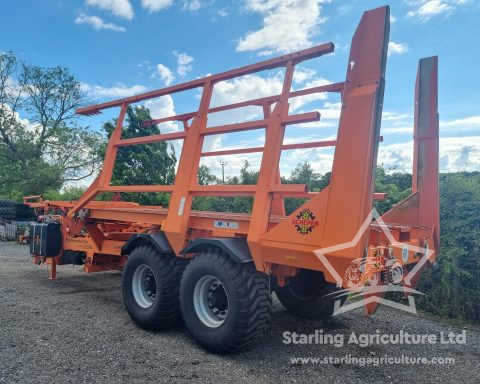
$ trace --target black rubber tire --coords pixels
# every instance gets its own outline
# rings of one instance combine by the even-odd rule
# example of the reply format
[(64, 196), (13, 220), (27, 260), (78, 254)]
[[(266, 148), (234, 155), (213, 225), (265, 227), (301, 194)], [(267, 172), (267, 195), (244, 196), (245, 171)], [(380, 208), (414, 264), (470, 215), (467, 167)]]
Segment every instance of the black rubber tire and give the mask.
[(34, 210), (25, 204), (17, 203), (15, 207), (17, 217), (21, 218), (22, 217), (34, 217)]
[(0, 216), (14, 216), (16, 215), (16, 211), (15, 207), (0, 207)]
[[(267, 276), (257, 271), (252, 263), (245, 263), (241, 264), (234, 261), (217, 249), (211, 249), (201, 253), (193, 259), (187, 267), (182, 278), (180, 288), (180, 300), (182, 313), (185, 324), (195, 340), (208, 350), (219, 353), (231, 353), (249, 348), (265, 335), (270, 328), (272, 300)], [(224, 323), (215, 328), (208, 327), (199, 318), (195, 310), (193, 302), (193, 294), (196, 283), (200, 278), (207, 275), (215, 276), (222, 284), (226, 292), (228, 300), (228, 313)]]
[(15, 207), (16, 203), (14, 200), (8, 199), (0, 199), (0, 207)]
[(331, 317), (333, 313), (335, 301), (340, 299), (343, 304), (347, 296), (342, 296), (342, 298), (335, 298), (331, 296), (324, 297), (338, 290), (336, 284), (326, 282), (322, 272), (303, 269), (294, 277), (289, 279), (287, 283), (284, 287), (276, 287), (275, 291), (278, 298), (281, 303), (288, 311), (297, 316), (310, 319), (325, 319)]
[[(127, 311), (132, 319), (142, 328), (159, 330), (171, 328), (181, 323), (181, 316), (179, 300), (179, 288), (181, 277), (186, 265), (186, 261), (177, 257), (172, 254), (159, 254), (153, 246), (145, 244), (137, 247), (130, 254), (123, 272), (122, 287), (123, 300)], [(132, 290), (132, 280), (135, 269), (145, 263), (153, 272), (156, 284), (156, 296), (154, 302), (150, 307), (146, 308), (141, 307), (134, 298)]]

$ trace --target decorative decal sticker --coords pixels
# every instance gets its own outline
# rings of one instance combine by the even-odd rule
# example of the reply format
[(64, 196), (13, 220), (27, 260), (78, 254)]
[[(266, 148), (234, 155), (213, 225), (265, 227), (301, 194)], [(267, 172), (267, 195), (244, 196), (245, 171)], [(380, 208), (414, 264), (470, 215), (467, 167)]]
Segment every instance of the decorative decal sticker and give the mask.
[(239, 224), (238, 222), (228, 221), (214, 221), (214, 226), (215, 228), (230, 229), (237, 229), (239, 228)]
[(292, 219), (292, 223), (295, 227), (297, 231), (303, 235), (306, 235), (312, 232), (314, 228), (318, 226), (319, 222), (313, 212), (309, 209), (304, 209), (298, 213), (295, 219)]

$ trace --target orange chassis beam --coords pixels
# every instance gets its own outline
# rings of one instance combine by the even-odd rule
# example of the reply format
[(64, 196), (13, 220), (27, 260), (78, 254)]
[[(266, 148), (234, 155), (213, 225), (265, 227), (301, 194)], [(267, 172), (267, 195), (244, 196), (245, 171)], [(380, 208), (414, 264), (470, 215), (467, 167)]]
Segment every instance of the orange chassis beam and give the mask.
[[(328, 282), (336, 282), (335, 278), (313, 251), (350, 242), (354, 239), (371, 213), (374, 199), (386, 197), (373, 191), (374, 172), (379, 141), (389, 29), (389, 7), (383, 7), (364, 13), (352, 41), (345, 81), (292, 92), (292, 80), (296, 64), (333, 52), (334, 45), (329, 43), (200, 79), (131, 97), (79, 109), (77, 113), (85, 115), (99, 114), (105, 108), (120, 107), (117, 125), (108, 143), (102, 171), (82, 197), (76, 202), (45, 201), (37, 196), (24, 201), (45, 214), (58, 213), (52, 217), (62, 224), (63, 250), (84, 251), (87, 256), (84, 271), (91, 272), (122, 268), (127, 256), (121, 255), (121, 249), (130, 236), (137, 233), (164, 233), (176, 255), (180, 255), (186, 244), (195, 238), (230, 237), (246, 239), (257, 270), (278, 276), (280, 280), (294, 275), (302, 268), (323, 271)], [(414, 161), (412, 195), (382, 217), (396, 242), (421, 247), (427, 245), (435, 252), (438, 248), (438, 124), (436, 94), (437, 58), (421, 60), (417, 77), (415, 105)], [(184, 140), (174, 185), (114, 186), (110, 184), (118, 147), (143, 144), (178, 139)], [(183, 123), (184, 131), (122, 140), (122, 128), (127, 108), (130, 104), (199, 87), (203, 89), (198, 111), (144, 122), (144, 126), (178, 120)], [(336, 140), (284, 145), (283, 140), (286, 125), (318, 121), (321, 115), (317, 111), (289, 115), (289, 99), (324, 92), (339, 92), (343, 101)], [(330, 185), (318, 193), (308, 192), (305, 185), (281, 185), (279, 174), (279, 161), (282, 150), (325, 147), (335, 145), (335, 150)], [(258, 181), (256, 185), (198, 185), (197, 176), (200, 157), (262, 152)], [(285, 67), (282, 94), (213, 108), (210, 103), (214, 87), (219, 82), (261, 71)], [(325, 257), (342, 277), (352, 261), (365, 256), (365, 251), (392, 245), (378, 224), (371, 223), (355, 244), (336, 252), (327, 252)], [(255, 129), (265, 129), (265, 145), (260, 147), (207, 152), (203, 151), (203, 137)], [(206, 196), (254, 196), (252, 214), (192, 211), (193, 197)], [(101, 192), (170, 192), (169, 208), (140, 206), (134, 203), (94, 201), (95, 197)], [(259, 120), (208, 127), (208, 114), (246, 106), (263, 107), (263, 118)], [(306, 202), (291, 215), (286, 216), (283, 201), (285, 197), (307, 198)], [(400, 248), (394, 248), (393, 255), (402, 265), (413, 265), (418, 262), (419, 254), (410, 251), (405, 259)], [(61, 254), (48, 261), (52, 266), (52, 277), (57, 263), (61, 263)]]

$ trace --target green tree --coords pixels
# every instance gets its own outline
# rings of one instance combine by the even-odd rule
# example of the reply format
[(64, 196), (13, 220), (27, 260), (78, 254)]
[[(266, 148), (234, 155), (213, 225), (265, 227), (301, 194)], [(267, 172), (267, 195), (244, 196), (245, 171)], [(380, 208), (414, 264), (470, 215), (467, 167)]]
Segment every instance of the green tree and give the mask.
[[(305, 184), (308, 188), (309, 191), (316, 192), (320, 191), (328, 185), (330, 181), (330, 172), (328, 172), (324, 175), (314, 172), (310, 162), (306, 161), (301, 163), (300, 163), (292, 170), (289, 178), (282, 178), (282, 182), (286, 184)], [(286, 214), (291, 214), (308, 200), (302, 198), (287, 198), (285, 201), (285, 208)]]
[(426, 295), (418, 297), (420, 308), (439, 315), (479, 323), (480, 319), (480, 172), (463, 173), (445, 174), (440, 175), (440, 252), (437, 258), (437, 265), (423, 273), (420, 281), (419, 290)]
[(77, 200), (83, 195), (87, 188), (88, 187), (82, 186), (67, 186), (60, 191), (56, 190), (49, 190), (44, 193), (44, 198), (48, 200), (65, 201), (70, 201)]
[[(165, 142), (156, 142), (143, 145), (126, 146), (119, 148), (111, 181), (112, 185), (167, 185), (174, 183), (176, 159), (173, 145)], [(133, 108), (129, 106), (126, 113), (126, 120), (122, 132), (122, 138), (126, 139), (145, 136), (156, 135), (161, 133), (157, 125), (142, 126), (143, 121), (152, 120), (149, 109), (142, 106)], [(148, 205), (168, 205), (169, 195), (162, 193), (124, 193), (123, 200), (134, 201)], [(103, 128), (109, 139), (116, 126), (116, 120), (104, 123)], [(101, 156), (105, 155), (106, 143), (101, 150)]]
[(219, 182), (218, 178), (213, 174), (207, 166), (203, 164), (199, 166), (198, 175), (198, 184), (201, 185), (208, 185), (215, 184)]
[(79, 126), (75, 110), (84, 103), (85, 97), (81, 90), (79, 81), (64, 67), (44, 68), (21, 62), (10, 52), (0, 54), (0, 195), (20, 199), (23, 195), (43, 193), (50, 189), (60, 189), (67, 181), (77, 181), (90, 176), (97, 170), (99, 164), (98, 151), (102, 136), (91, 132), (87, 128)]
[[(205, 211), (233, 212), (242, 213), (247, 213), (251, 212), (253, 201), (253, 197), (226, 197), (209, 196), (205, 197), (196, 197), (194, 200), (193, 209)], [(258, 178), (258, 171), (251, 171), (249, 162), (245, 160), (244, 164), (240, 171), (240, 176), (227, 177), (225, 184), (234, 185), (242, 184), (243, 185), (256, 185)], [(218, 178), (216, 178), (206, 166), (202, 165), (199, 170), (198, 179), (200, 184), (205, 183), (204, 185), (209, 184), (217, 184), (221, 182)]]
[[(246, 159), (243, 166), (240, 171), (240, 178), (239, 183), (245, 185), (253, 185), (257, 184), (259, 172), (257, 171), (252, 171), (250, 170), (251, 164)], [(233, 183), (232, 180), (230, 180), (230, 183)]]
[(410, 195), (412, 178), (411, 174), (399, 172), (387, 173), (386, 170), (381, 166), (376, 167), (375, 184), (375, 192), (380, 192), (388, 194), (386, 200), (379, 200), (375, 201), (374, 205), (378, 212), (382, 214), (389, 210), (393, 205), (401, 201)]

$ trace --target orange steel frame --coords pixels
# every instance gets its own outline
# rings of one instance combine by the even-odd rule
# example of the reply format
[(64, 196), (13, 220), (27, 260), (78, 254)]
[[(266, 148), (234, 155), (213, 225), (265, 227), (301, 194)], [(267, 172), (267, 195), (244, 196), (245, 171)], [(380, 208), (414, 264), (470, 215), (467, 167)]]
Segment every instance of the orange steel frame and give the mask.
[[(200, 79), (131, 97), (78, 109), (77, 114), (94, 115), (107, 108), (121, 107), (116, 127), (108, 143), (103, 167), (99, 175), (81, 198), (75, 202), (45, 201), (25, 198), (29, 205), (49, 211), (52, 207), (64, 213), (54, 217), (62, 223), (64, 250), (85, 251), (87, 258), (84, 270), (90, 272), (121, 268), (128, 257), (121, 254), (121, 248), (132, 234), (164, 232), (175, 254), (180, 257), (182, 250), (188, 242), (196, 238), (215, 237), (246, 238), (257, 270), (277, 276), (280, 284), (303, 268), (323, 271), (327, 281), (334, 282), (334, 278), (315, 254), (315, 250), (351, 241), (370, 213), (375, 198), (384, 198), (383, 194), (374, 194), (374, 172), (378, 147), (389, 30), (389, 7), (382, 7), (364, 13), (352, 41), (345, 81), (291, 92), (293, 74), (297, 64), (333, 52), (334, 45), (329, 43)], [(397, 241), (419, 246), (429, 243), (430, 249), (438, 250), (438, 119), (436, 111), (436, 58), (430, 58), (419, 70), (416, 89), (415, 154), (412, 196), (382, 217)], [(160, 185), (114, 186), (110, 184), (118, 147), (144, 144), (183, 138), (183, 146), (174, 185)], [(122, 140), (122, 128), (127, 108), (130, 104), (200, 87), (203, 91), (198, 111), (145, 122), (145, 125), (176, 121), (183, 122), (184, 131)], [(320, 114), (316, 112), (289, 115), (289, 98), (324, 92), (335, 92), (341, 94), (342, 106), (337, 138), (329, 141), (284, 145), (285, 126), (319, 120)], [(305, 185), (280, 184), (279, 161), (282, 150), (335, 146), (335, 150), (330, 185), (320, 192), (308, 192)], [(197, 176), (200, 157), (248, 153), (263, 152), (257, 185), (198, 185)], [(249, 74), (281, 67), (285, 68), (284, 82), (281, 94), (218, 107), (210, 108), (212, 93), (216, 83)], [(254, 148), (203, 152), (204, 136), (265, 128), (265, 146)], [(254, 196), (252, 214), (192, 211), (193, 196)], [(365, 248), (374, 248), (388, 242), (373, 223), (359, 242), (351, 248), (325, 255), (341, 276), (353, 260), (363, 257)], [(95, 196), (103, 192), (166, 192), (171, 194), (168, 209), (118, 201), (106, 202), (94, 201)], [(260, 106), (265, 116), (259, 120), (208, 127), (208, 114), (246, 106)], [(313, 214), (312, 229), (308, 234), (300, 233), (294, 225), (299, 214), (306, 210)], [(309, 199), (297, 211), (286, 217), (283, 202), (284, 197), (303, 197)], [(215, 221), (234, 222), (230, 228), (217, 228)], [(48, 261), (53, 269), (61, 259), (60, 255)], [(410, 254), (406, 264), (417, 263), (416, 255)], [(394, 256), (401, 261), (401, 250), (394, 250)]]

